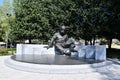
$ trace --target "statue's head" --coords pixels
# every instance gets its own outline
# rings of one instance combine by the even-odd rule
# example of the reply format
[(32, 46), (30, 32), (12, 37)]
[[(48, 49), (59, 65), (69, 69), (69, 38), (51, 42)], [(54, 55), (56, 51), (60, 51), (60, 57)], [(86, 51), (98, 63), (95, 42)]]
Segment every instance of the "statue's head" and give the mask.
[(60, 26), (59, 31), (63, 36), (66, 32), (66, 26), (62, 25), (64, 26)]

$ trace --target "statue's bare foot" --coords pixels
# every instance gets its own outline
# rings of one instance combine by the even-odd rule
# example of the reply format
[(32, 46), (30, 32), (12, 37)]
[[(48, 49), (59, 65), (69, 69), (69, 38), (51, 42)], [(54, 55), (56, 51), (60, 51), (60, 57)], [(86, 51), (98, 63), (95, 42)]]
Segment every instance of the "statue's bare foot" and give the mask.
[(64, 53), (65, 55), (70, 56), (71, 56), (71, 51), (70, 50), (66, 50)]

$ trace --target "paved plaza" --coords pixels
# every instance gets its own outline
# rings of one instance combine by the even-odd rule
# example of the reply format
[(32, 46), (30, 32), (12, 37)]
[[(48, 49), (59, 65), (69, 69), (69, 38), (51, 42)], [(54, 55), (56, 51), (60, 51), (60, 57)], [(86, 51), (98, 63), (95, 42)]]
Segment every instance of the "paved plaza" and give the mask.
[(112, 60), (113, 64), (111, 64), (111, 65), (100, 68), (97, 72), (89, 72), (85, 73), (85, 72), (78, 74), (51, 74), (35, 73), (22, 71), (13, 69), (8, 67), (4, 64), (4, 60), (10, 56), (0, 56), (0, 80), (120, 80), (120, 61), (118, 60)]

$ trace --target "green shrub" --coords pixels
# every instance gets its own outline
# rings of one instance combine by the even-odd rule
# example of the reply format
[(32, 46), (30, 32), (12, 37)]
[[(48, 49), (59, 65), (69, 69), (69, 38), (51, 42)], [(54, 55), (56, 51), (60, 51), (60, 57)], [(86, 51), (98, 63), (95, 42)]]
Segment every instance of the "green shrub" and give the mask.
[[(0, 48), (0, 56), (5, 55), (11, 55), (13, 53), (11, 52), (12, 50), (13, 49), (13, 51), (16, 51), (16, 48), (9, 48), (8, 49), (4, 48)], [(9, 54), (9, 52), (10, 52), (10, 53)]]
[(0, 55), (4, 55), (6, 52), (7, 54), (7, 52), (6, 48), (0, 48)]

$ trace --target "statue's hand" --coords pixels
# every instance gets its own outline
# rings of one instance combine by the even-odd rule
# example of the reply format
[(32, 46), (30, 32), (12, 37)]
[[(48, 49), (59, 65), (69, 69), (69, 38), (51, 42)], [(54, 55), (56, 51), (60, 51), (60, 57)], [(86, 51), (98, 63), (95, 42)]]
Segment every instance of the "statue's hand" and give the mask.
[(49, 49), (51, 47), (47, 46), (45, 46), (43, 47)]

